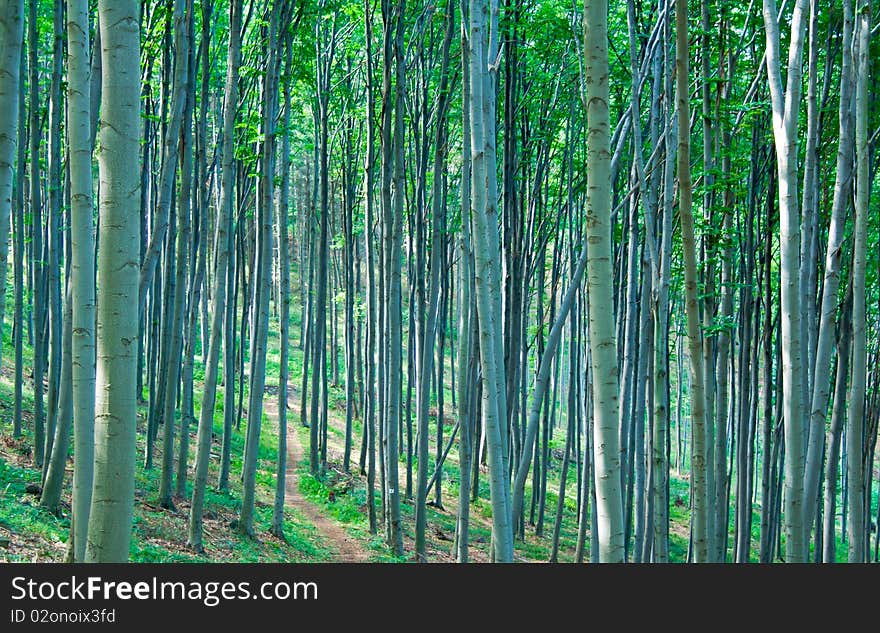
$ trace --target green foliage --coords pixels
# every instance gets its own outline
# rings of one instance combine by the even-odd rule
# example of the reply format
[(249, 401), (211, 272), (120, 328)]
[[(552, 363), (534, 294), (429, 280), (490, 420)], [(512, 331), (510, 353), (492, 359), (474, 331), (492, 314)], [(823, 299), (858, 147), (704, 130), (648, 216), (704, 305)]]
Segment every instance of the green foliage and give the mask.
[[(69, 522), (67, 518), (57, 516), (39, 507), (39, 497), (25, 492), (27, 484), (40, 484), (40, 472), (34, 469), (16, 466), (0, 456), (0, 536), (12, 535), (30, 541), (40, 539), (39, 550), (41, 557), (63, 557), (68, 536)], [(14, 546), (10, 545), (6, 554), (8, 561), (28, 562), (16, 550)]]

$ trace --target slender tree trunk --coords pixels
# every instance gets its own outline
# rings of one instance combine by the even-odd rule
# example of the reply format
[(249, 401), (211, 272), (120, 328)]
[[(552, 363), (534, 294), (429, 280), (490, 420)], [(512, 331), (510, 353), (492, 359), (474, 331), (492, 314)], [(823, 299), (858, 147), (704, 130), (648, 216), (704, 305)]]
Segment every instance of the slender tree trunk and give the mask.
[(326, 353), (327, 295), (327, 279), (330, 274), (328, 244), (330, 202), (329, 198), (328, 143), (328, 109), (335, 30), (329, 43), (323, 41), (323, 26), (319, 25), (316, 32), (320, 33), (317, 44), (317, 82), (318, 90), (316, 97), (318, 111), (317, 118), (317, 156), (316, 175), (319, 193), (319, 241), (317, 255), (313, 254), (312, 258), (316, 263), (315, 273), (317, 284), (317, 293), (313, 309), (312, 338), (311, 342), (312, 360), (311, 393), (309, 422), (310, 430), (310, 467), (312, 474), (323, 473), (321, 433), (322, 429), (319, 418), (322, 383), (326, 383), (325, 360)]
[[(5, 301), (10, 220), (12, 209), (14, 182), (15, 173), (22, 174), (24, 167), (22, 162), (17, 160), (19, 155), (18, 146), (24, 139), (19, 137), (19, 131), (24, 135), (24, 128), (19, 126), (19, 99), (21, 83), (20, 79), (22, 56), (24, 13), (24, 0), (3, 0), (0, 4), (0, 39), (3, 43), (0, 53), (0, 332), (2, 332), (5, 315)], [(21, 233), (23, 227), (19, 223), (17, 232)], [(25, 179), (19, 178), (20, 183)]]
[[(669, 541), (668, 537), (669, 519), (669, 508), (668, 491), (670, 465), (666, 448), (670, 435), (669, 376), (669, 288), (671, 271), (673, 218), (673, 190), (674, 186), (676, 121), (670, 104), (667, 108), (667, 127), (664, 138), (665, 154), (663, 177), (663, 201), (662, 234), (660, 247), (661, 259), (657, 273), (654, 278), (653, 305), (655, 326), (654, 391), (654, 421), (652, 442), (653, 504), (653, 562), (661, 563), (668, 562)], [(679, 415), (676, 426), (679, 436), (676, 465), (681, 467), (681, 419)], [(671, 79), (666, 79), (665, 94), (671, 94)], [(680, 370), (677, 377), (678, 388), (681, 389), (682, 378)], [(676, 355), (680, 368), (681, 354)], [(660, 71), (655, 63), (655, 73)]]
[(607, 4), (603, 2), (585, 3), (584, 16), (585, 76), (588, 137), (587, 164), (587, 238), (589, 246), (587, 261), (589, 312), (589, 336), (594, 396), (594, 454), (596, 493), (595, 511), (597, 515), (599, 550), (590, 555), (598, 554), (597, 560), (607, 563), (623, 562), (625, 554), (623, 510), (620, 482), (620, 461), (618, 433), (618, 383), (617, 350), (613, 322), (606, 308), (612, 305), (611, 195), (609, 93), (609, 73), (607, 39)]
[[(429, 434), (428, 423), (431, 379), (434, 368), (435, 341), (437, 337), (438, 322), (443, 318), (440, 312), (441, 269), (445, 240), (442, 229), (445, 222), (443, 215), (445, 207), (442, 203), (442, 174), (445, 155), (446, 113), (449, 100), (448, 87), (449, 54), (454, 30), (454, 8), (451, 0), (448, 4), (438, 100), (436, 110), (438, 120), (436, 132), (433, 168), (434, 180), (434, 189), (432, 201), (432, 224), (429, 290), (430, 297), (421, 350), (418, 403), (418, 460), (415, 532), (416, 557), (421, 562), (427, 562), (425, 535), (427, 521), (426, 517)], [(436, 421), (438, 428), (442, 428), (442, 416), (438, 415)]]
[(490, 24), (497, 21), (497, 3), (493, 0), (482, 1), (472, 0), (470, 10), (470, 80), (472, 192), (473, 209), (472, 222), (475, 264), (475, 294), (480, 335), (480, 363), (483, 379), (482, 419), (486, 435), (489, 464), (490, 493), (493, 512), (493, 561), (498, 562), (513, 562), (513, 549), (510, 500), (506, 455), (506, 415), (504, 370), (499, 301), (500, 273), (497, 225), (495, 134), (494, 103), (495, 97), (490, 65), (497, 71), (494, 40), (497, 35)]
[[(383, 121), (383, 162), (382, 167), (385, 228), (387, 294), (386, 313), (388, 371), (386, 425), (386, 469), (388, 541), (393, 553), (399, 557), (403, 553), (398, 466), (399, 427), (400, 421), (402, 336), (401, 327), (401, 267), (402, 225), (404, 213), (404, 131), (405, 75), (404, 22), (405, 0), (401, 0), (395, 8), (383, 7), (383, 19), (385, 23), (383, 106), (385, 110)], [(391, 82), (392, 56), (395, 77), (393, 139), (391, 114), (392, 104)]]
[[(13, 429), (13, 438), (20, 438), (22, 431), (22, 395), (24, 379), (23, 352), (25, 313), (24, 288), (25, 234), (27, 230), (24, 221), (24, 190), (26, 186), (25, 168), (27, 145), (23, 134), (26, 129), (25, 84), (25, 48), (22, 42), (24, 34), (20, 32), (18, 38), (20, 51), (19, 60), (19, 77), (17, 103), (18, 130), (21, 131), (17, 143), (17, 168), (19, 177), (14, 179), (15, 204), (14, 219), (14, 292), (15, 308), (13, 326), (13, 340), (15, 363)], [(9, 42), (15, 42), (11, 33)], [(20, 10), (23, 14), (23, 5), (19, 5)]]
[[(191, 253), (192, 265), (189, 274), (187, 314), (185, 323), (181, 407), (181, 427), (177, 466), (175, 495), (182, 498), (186, 497), (189, 459), (190, 428), (195, 419), (193, 402), (195, 349), (197, 339), (196, 328), (203, 290), (207, 253), (209, 218), (207, 159), (207, 118), (211, 73), (209, 56), (213, 0), (207, 0), (201, 7), (201, 40), (198, 64), (202, 70), (198, 119), (196, 124), (195, 157), (195, 193), (196, 205), (194, 209)], [(202, 354), (203, 363), (207, 360), (209, 343), (203, 335)], [(201, 328), (204, 333), (207, 328), (207, 318), (202, 318)], [(194, 79), (190, 95), (195, 101)], [(195, 62), (191, 62), (191, 67), (195, 75)]]
[(381, 280), (376, 279), (377, 242), (379, 237), (375, 234), (373, 214), (374, 208), (375, 126), (374, 121), (375, 105), (372, 50), (373, 38), (373, 13), (370, 0), (364, 0), (364, 9), (366, 52), (366, 65), (367, 133), (365, 163), (365, 227), (364, 231), (367, 273), (366, 296), (366, 337), (364, 355), (365, 362), (364, 417), (364, 425), (368, 434), (367, 451), (367, 497), (370, 531), (371, 535), (378, 532), (378, 524), (375, 499), (376, 457), (376, 443), (377, 377), (375, 348), (378, 335), (378, 320), (377, 283), (381, 284)]
[(185, 100), (180, 130), (180, 182), (177, 202), (176, 263), (171, 265), (171, 257), (165, 264), (169, 269), (167, 289), (167, 300), (173, 302), (168, 311), (169, 316), (165, 336), (169, 337), (165, 394), (163, 405), (163, 450), (159, 492), (159, 505), (164, 508), (173, 509), (174, 448), (176, 423), (177, 395), (180, 385), (180, 373), (183, 350), (183, 330), (185, 323), (186, 282), (190, 263), (190, 246), (192, 229), (191, 214), (191, 203), (193, 160), (192, 151), (192, 117), (194, 106), (194, 91), (192, 49), (192, 0), (185, 0), (184, 13), (185, 21), (182, 25), (186, 32), (183, 40), (187, 45), (187, 49), (178, 49), (176, 64), (186, 64), (184, 91)]
[(45, 363), (43, 324), (45, 317), (45, 303), (43, 259), (43, 232), (40, 171), (41, 122), (40, 117), (39, 73), (37, 49), (38, 45), (37, 0), (30, 0), (28, 22), (29, 95), (30, 135), (30, 176), (29, 189), (31, 205), (31, 224), (33, 228), (31, 243), (31, 287), (33, 307), (32, 315), (33, 363), (34, 425), (33, 441), (35, 466), (42, 467), (44, 459), (45, 437), (44, 383)]
[(767, 46), (766, 63), (772, 104), (779, 190), (780, 218), (780, 273), (781, 301), (783, 402), (786, 450), (785, 491), (785, 511), (786, 559), (789, 563), (806, 561), (806, 544), (804, 524), (804, 438), (803, 383), (800, 310), (798, 305), (800, 270), (800, 236), (797, 188), (797, 124), (801, 85), (801, 64), (807, 0), (797, 0), (792, 18), (787, 71), (787, 86), (783, 89), (780, 66), (779, 26), (775, 0), (764, 0), (763, 12)]
[(852, 356), (852, 379), (848, 406), (847, 451), (847, 477), (849, 513), (848, 540), (848, 561), (860, 563), (867, 562), (865, 539), (866, 530), (865, 477), (871, 478), (872, 468), (865, 468), (866, 433), (865, 399), (866, 393), (867, 349), (866, 316), (867, 222), (871, 184), (868, 157), (868, 100), (870, 28), (870, 2), (864, 2), (858, 9), (856, 20), (857, 28), (856, 53), (855, 128), (856, 171), (853, 261)]
[(264, 394), (272, 263), (273, 219), (276, 116), (278, 104), (278, 81), (279, 67), (277, 50), (280, 4), (273, 2), (269, 8), (269, 20), (266, 47), (268, 55), (266, 70), (263, 81), (263, 139), (261, 151), (261, 174), (259, 186), (258, 220), (259, 224), (257, 267), (255, 278), (254, 326), (251, 344), (247, 437), (243, 462), (243, 482), (242, 505), (238, 530), (249, 537), (254, 535), (254, 516), (256, 496), (256, 475)]
[(852, 188), (853, 124), (853, 99), (854, 81), (852, 63), (853, 17), (852, 0), (843, 0), (843, 13), (841, 78), (838, 114), (839, 124), (839, 137), (836, 161), (836, 173), (825, 261), (818, 331), (812, 371), (814, 378), (809, 416), (810, 431), (804, 482), (805, 496), (804, 525), (808, 531), (815, 521), (825, 438), (825, 432), (830, 384), (828, 377), (830, 372), (835, 316), (837, 309), (846, 215)]
[(71, 291), (69, 283), (65, 295), (65, 309), (61, 319), (62, 339), (60, 346), (66, 359), (61, 362), (59, 388), (54, 436), (51, 453), (46, 463), (46, 474), (40, 501), (41, 506), (54, 514), (59, 512), (70, 443), (70, 434), (73, 417), (72, 404), (72, 384), (70, 356), (72, 349), (72, 302)]
[(831, 424), (829, 431), (828, 448), (825, 469), (825, 479), (823, 525), (823, 563), (836, 563), (836, 543), (835, 524), (837, 513), (837, 498), (841, 443), (841, 437), (846, 415), (847, 381), (849, 373), (851, 308), (852, 293), (848, 293), (838, 325), (837, 366)]
[(139, 5), (132, 0), (99, 1), (99, 13), (102, 47), (102, 87), (99, 165), (99, 221), (102, 232), (97, 255), (98, 275), (94, 482), (85, 556), (85, 562), (123, 562), (128, 559), (133, 515), (136, 417), (137, 321), (130, 318), (131, 305), (138, 293), (139, 196), (140, 178), (139, 161), (140, 119), (140, 52)]
[(241, 0), (233, 0), (230, 4), (230, 24), (222, 135), (223, 151), (221, 161), (221, 197), (217, 222), (217, 253), (214, 266), (213, 307), (211, 317), (210, 336), (197, 438), (197, 452), (190, 512), (188, 546), (198, 552), (202, 551), (204, 497), (207, 483), (213, 427), (220, 349), (223, 339), (227, 354), (224, 360), (224, 395), (224, 464), (228, 478), (228, 464), (226, 460), (227, 432), (231, 435), (232, 413), (231, 397), (234, 392), (234, 383), (230, 375), (233, 366), (229, 330), (224, 337), (224, 320), (231, 311), (226, 305), (227, 300), (229, 260), (232, 249), (232, 210), (234, 202), (235, 165), (233, 137), (238, 104), (238, 71), (240, 59)]
[(214, 427), (214, 411), (217, 393), (217, 378), (221, 341), (225, 339), (224, 380), (224, 422), (223, 463), (221, 467), (221, 489), (223, 489), (223, 472), (228, 476), (227, 437), (232, 432), (232, 397), (236, 388), (230, 372), (234, 366), (230, 330), (223, 336), (224, 320), (232, 310), (227, 309), (226, 302), (228, 286), (229, 259), (232, 249), (232, 209), (234, 201), (235, 165), (235, 150), (233, 139), (238, 99), (238, 68), (240, 57), (241, 1), (233, 0), (229, 7), (229, 45), (227, 55), (226, 85), (224, 101), (222, 139), (223, 149), (220, 171), (220, 210), (217, 220), (217, 254), (214, 265), (213, 306), (201, 409), (199, 416), (196, 462), (189, 522), (189, 546), (196, 551), (202, 551), (202, 519), (208, 475), (208, 465), (211, 455), (211, 443)]
[(470, 110), (467, 106), (470, 98), (470, 63), (467, 42), (469, 25), (468, 0), (460, 0), (461, 22), (460, 32), (462, 83), (462, 144), (463, 148), (460, 195), (461, 229), (458, 240), (459, 262), (458, 270), (459, 318), (457, 323), (459, 376), (457, 405), (457, 412), (460, 428), (459, 453), (459, 503), (456, 525), (456, 562), (467, 563), (469, 559), (469, 542), (471, 463), (473, 459), (472, 439), (474, 426), (471, 414), (475, 407), (472, 399), (477, 390), (470, 378), (476, 371), (475, 341), (472, 337), (476, 313), (472, 291), (473, 276), (470, 226), (472, 178), (470, 156)]
[(691, 454), (692, 516), (692, 538), (695, 563), (709, 562), (708, 503), (707, 473), (706, 468), (708, 449), (707, 445), (706, 412), (702, 342), (699, 320), (696, 250), (692, 204), (692, 188), (690, 168), (690, 115), (688, 82), (689, 66), (687, 11), (687, 0), (676, 0), (676, 100), (678, 104), (678, 162), (679, 206), (685, 269), (685, 282), (688, 346), (690, 361)]
[(63, 243), (60, 227), (62, 208), (61, 132), (62, 122), (62, 90), (61, 85), (63, 69), (63, 3), (55, 3), (53, 14), (53, 47), (51, 80), (49, 96), (48, 167), (48, 200), (44, 262), (47, 266), (44, 289), (47, 293), (47, 303), (46, 322), (43, 331), (48, 333), (48, 361), (47, 418), (44, 453), (45, 459), (42, 472), (44, 484), (52, 455), (58, 416), (59, 383), (62, 360), (61, 345), (63, 322), (60, 280), (60, 260)]
[[(284, 36), (285, 62), (285, 76), (283, 90), (283, 103), (284, 111), (282, 124), (283, 130), (278, 211), (278, 261), (280, 282), (279, 303), (280, 336), (278, 400), (278, 453), (276, 471), (276, 483), (272, 527), (273, 534), (284, 539), (283, 524), (286, 482), (287, 456), (287, 407), (288, 387), (290, 287), (289, 256), (290, 245), (288, 230), (289, 208), (290, 136), (290, 119), (291, 97), (290, 93), (291, 47)], [(346, 363), (350, 364), (351, 360), (348, 356)]]

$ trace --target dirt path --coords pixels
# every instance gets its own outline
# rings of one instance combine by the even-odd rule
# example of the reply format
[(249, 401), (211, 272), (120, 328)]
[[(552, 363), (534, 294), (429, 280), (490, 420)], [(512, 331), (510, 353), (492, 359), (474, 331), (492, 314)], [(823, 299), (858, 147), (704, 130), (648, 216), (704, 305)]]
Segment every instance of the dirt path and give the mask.
[[(347, 533), (337, 522), (323, 514), (321, 510), (302, 496), (299, 490), (300, 479), (298, 468), (303, 451), (294, 420), (289, 419), (287, 434), (287, 468), (285, 482), (285, 498), (287, 506), (296, 509), (311, 522), (336, 552), (332, 556), (331, 562), (369, 562), (370, 556), (367, 550), (354, 538)], [(277, 421), (277, 399), (270, 396), (265, 399), (264, 406), (266, 413)]]

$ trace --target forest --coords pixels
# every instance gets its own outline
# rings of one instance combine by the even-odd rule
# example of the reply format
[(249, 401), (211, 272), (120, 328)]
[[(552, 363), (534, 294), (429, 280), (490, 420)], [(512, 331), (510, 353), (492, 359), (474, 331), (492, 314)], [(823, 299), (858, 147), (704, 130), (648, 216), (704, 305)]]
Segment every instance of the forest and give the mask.
[(195, 0), (0, 0), (0, 562), (288, 562), (863, 563), (880, 561), (880, 249), (878, 32), (868, 0)]

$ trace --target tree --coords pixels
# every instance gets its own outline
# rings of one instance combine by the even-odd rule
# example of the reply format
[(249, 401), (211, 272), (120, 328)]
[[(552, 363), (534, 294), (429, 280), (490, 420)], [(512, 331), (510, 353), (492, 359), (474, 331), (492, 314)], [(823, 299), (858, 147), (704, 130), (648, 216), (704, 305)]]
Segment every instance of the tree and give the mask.
[(870, 23), (870, 2), (864, 2), (857, 10), (857, 35), (855, 41), (856, 79), (855, 102), (855, 141), (856, 161), (854, 243), (853, 249), (852, 372), (849, 401), (847, 439), (847, 476), (849, 508), (848, 561), (858, 563), (867, 561), (865, 538), (866, 520), (864, 488), (866, 443), (865, 439), (866, 351), (866, 263), (867, 219), (870, 187), (869, 182), (867, 131), (868, 108), (869, 52), (871, 28)]
[(102, 89), (99, 143), (99, 221), (102, 233), (98, 246), (97, 263), (95, 447), (94, 478), (85, 555), (85, 562), (122, 562), (128, 559), (132, 526), (136, 419), (137, 321), (126, 316), (137, 294), (139, 266), (137, 247), (139, 241), (138, 204), (139, 200), (140, 50), (139, 5), (132, 0), (102, 1), (98, 4), (102, 46)]
[(282, 12), (279, 3), (274, 2), (270, 5), (266, 42), (268, 55), (266, 71), (263, 81), (263, 141), (261, 151), (261, 175), (259, 183), (259, 223), (257, 264), (254, 309), (254, 329), (251, 344), (251, 357), (247, 435), (243, 465), (243, 491), (239, 530), (251, 537), (254, 533), (253, 521), (254, 517), (257, 456), (259, 451), (265, 376), (272, 260), (275, 150), (279, 63), (277, 47), (280, 21)]
[[(442, 231), (445, 220), (443, 216), (445, 210), (441, 188), (444, 159), (446, 112), (448, 107), (449, 55), (454, 29), (454, 8), (450, 1), (448, 5), (443, 47), (440, 85), (436, 110), (438, 121), (436, 128), (435, 149), (433, 168), (435, 188), (432, 201), (432, 218), (430, 276), (430, 300), (426, 324), (423, 334), (420, 368), (418, 404), (418, 470), (416, 504), (416, 555), (422, 562), (426, 562), (425, 539), (427, 491), (429, 430), (428, 425), (430, 386), (434, 368), (434, 346), (437, 335), (440, 304), (442, 254), (445, 247), (445, 240)], [(437, 424), (442, 429), (442, 420), (438, 415)]]
[(690, 113), (688, 92), (689, 58), (687, 28), (687, 4), (682, 0), (676, 1), (676, 99), (678, 111), (678, 170), (679, 210), (684, 258), (688, 345), (690, 361), (691, 425), (693, 436), (691, 455), (693, 501), (692, 529), (695, 562), (708, 562), (709, 531), (708, 524), (708, 486), (706, 476), (707, 451), (702, 336), (700, 331), (697, 280), (696, 248), (692, 207), (692, 189), (690, 167)]
[[(843, 258), (844, 227), (852, 178), (853, 126), (853, 26), (852, 3), (848, 0), (843, 1), (842, 51), (839, 106), (838, 110), (839, 134), (834, 189), (825, 260), (816, 347), (815, 347), (808, 447), (804, 481), (805, 497), (804, 527), (808, 531), (815, 521), (821, 468), (823, 456), (830, 381), (821, 378), (829, 374), (832, 349), (832, 335), (836, 319), (841, 266)], [(833, 467), (828, 459), (828, 468)]]
[(606, 2), (585, 3), (584, 16), (584, 74), (588, 137), (587, 168), (587, 270), (589, 313), (589, 335), (591, 366), (593, 378), (594, 452), (599, 548), (599, 561), (609, 563), (624, 562), (624, 532), (621, 490), (618, 427), (618, 388), (617, 347), (613, 325), (604, 309), (612, 303), (611, 218), (611, 174), (607, 8)]
[(493, 551), (495, 562), (513, 562), (513, 539), (506, 448), (506, 399), (501, 333), (499, 249), (497, 234), (496, 161), (495, 156), (494, 75), (497, 71), (497, 3), (493, 0), (484, 2), (473, 0), (470, 7), (469, 57), (472, 188), (472, 228), (474, 259), (475, 293), (479, 331), (480, 366), (482, 373), (482, 424), (486, 431), (489, 463), (489, 475), (493, 514)]
[(797, 0), (792, 13), (786, 85), (783, 89), (781, 73), (779, 25), (775, 0), (764, 0), (763, 13), (766, 35), (766, 66), (772, 105), (780, 206), (780, 269), (784, 416), (785, 430), (785, 509), (786, 561), (801, 562), (807, 560), (804, 519), (804, 451), (803, 372), (802, 363), (800, 309), (797, 304), (800, 274), (800, 234), (797, 189), (797, 127), (801, 85), (801, 62), (806, 16), (806, 0)]
[(4, 0), (0, 6), (0, 29), (3, 45), (0, 49), (0, 127), (0, 328), (2, 328), (5, 312), (6, 269), (8, 257), (8, 239), (12, 207), (14, 174), (23, 170), (23, 164), (17, 165), (18, 131), (19, 90), (22, 50), (24, 15), (23, 0)]
[(92, 181), (91, 170), (94, 133), (92, 129), (90, 52), (88, 31), (88, 3), (83, 0), (71, 0), (68, 10), (67, 30), (68, 38), (68, 121), (77, 123), (69, 126), (68, 134), (71, 187), (71, 227), (70, 232), (72, 313), (73, 319), (72, 362), (74, 444), (73, 523), (73, 538), (74, 560), (81, 563), (84, 559), (93, 480), (95, 405), (95, 273)]
[(179, 8), (180, 14), (175, 16), (175, 28), (179, 30), (177, 34), (176, 49), (177, 54), (176, 65), (187, 67), (183, 73), (180, 96), (183, 100), (183, 109), (179, 126), (180, 135), (179, 142), (172, 145), (176, 151), (179, 147), (180, 182), (175, 212), (176, 228), (174, 255), (169, 241), (165, 271), (166, 319), (164, 333), (168, 364), (165, 375), (163, 411), (161, 418), (163, 423), (163, 449), (159, 493), (159, 503), (162, 508), (174, 509), (172, 497), (173, 489), (177, 395), (180, 378), (181, 363), (175, 359), (182, 359), (186, 284), (190, 259), (190, 240), (192, 231), (191, 206), (193, 162), (192, 147), (192, 117), (195, 104), (195, 83), (192, 77), (193, 56), (192, 45), (192, 2), (187, 0)]
[(30, 0), (28, 14), (29, 119), (30, 135), (29, 141), (30, 163), (29, 187), (32, 229), (31, 260), (31, 285), (33, 296), (33, 317), (32, 334), (34, 349), (33, 375), (34, 403), (34, 453), (36, 465), (42, 467), (44, 458), (46, 432), (45, 431), (44, 386), (42, 378), (45, 372), (45, 363), (43, 325), (45, 318), (44, 272), (42, 260), (43, 242), (40, 166), (41, 123), (39, 113), (39, 71), (37, 65), (37, 41), (38, 33), (36, 0)]
[[(233, 133), (236, 119), (238, 98), (238, 78), (240, 58), (240, 32), (242, 5), (239, 0), (230, 3), (230, 27), (223, 116), (223, 151), (221, 169), (221, 197), (217, 222), (217, 251), (214, 268), (213, 307), (211, 315), (209, 346), (206, 365), (204, 387), (197, 434), (197, 452), (189, 524), (188, 546), (196, 551), (203, 551), (203, 511), (208, 474), (219, 368), (220, 347), (224, 338), (225, 321), (227, 309), (227, 271), (233, 244), (232, 219), (233, 215), (235, 171)], [(228, 378), (224, 386), (226, 392), (232, 392), (233, 384)], [(226, 415), (229, 403), (228, 398), (224, 407), (224, 423), (232, 418)], [(227, 334), (226, 347), (230, 344)]]
[(289, 256), (290, 243), (288, 235), (289, 205), (290, 146), (291, 100), (289, 82), (291, 67), (291, 47), (284, 36), (285, 64), (285, 76), (289, 79), (284, 84), (283, 104), (284, 108), (280, 179), (277, 219), (279, 253), (278, 260), (280, 283), (279, 296), (280, 346), (278, 400), (278, 458), (272, 532), (283, 539), (283, 515), (286, 485), (287, 449), (288, 370), (289, 354), (290, 269)]

